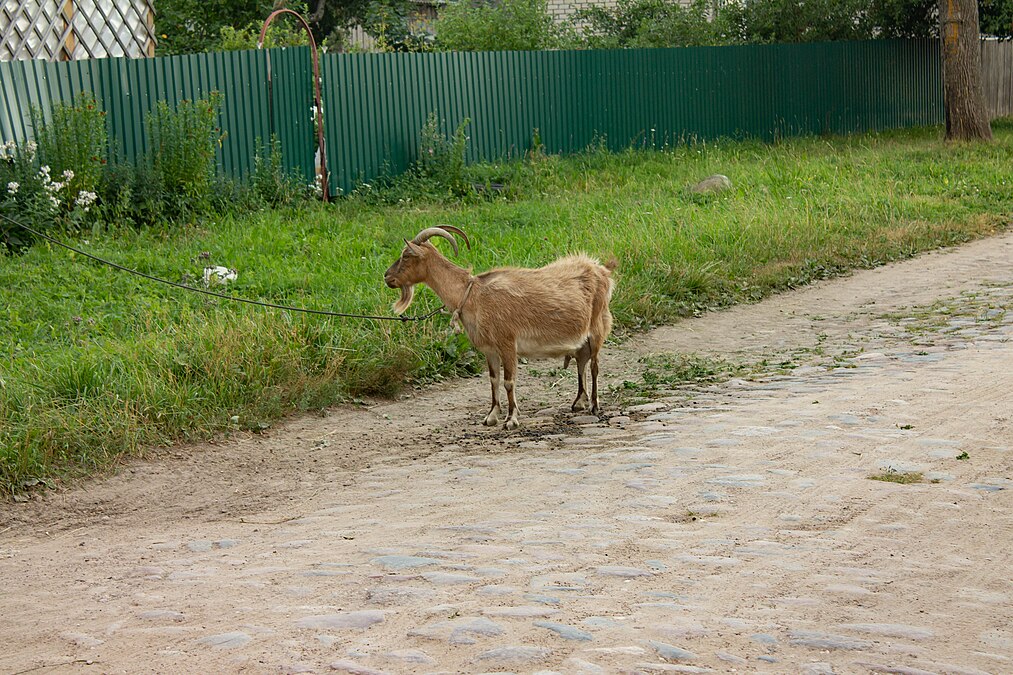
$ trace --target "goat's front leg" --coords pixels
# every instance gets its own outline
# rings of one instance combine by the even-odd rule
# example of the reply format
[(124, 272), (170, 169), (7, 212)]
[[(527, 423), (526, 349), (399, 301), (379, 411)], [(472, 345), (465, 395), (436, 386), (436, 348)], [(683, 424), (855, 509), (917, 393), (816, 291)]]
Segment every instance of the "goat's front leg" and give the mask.
[(590, 407), (589, 412), (596, 415), (600, 410), (598, 397), (599, 354), (604, 340), (598, 340), (592, 336), (590, 343), (590, 367), (592, 384), (591, 388)]
[(508, 406), (507, 419), (504, 428), (508, 430), (519, 428), (518, 411), (515, 395), (515, 382), (517, 370), (517, 357), (515, 345), (510, 344), (508, 348), (503, 350), (502, 356), (504, 376), (504, 386), (507, 394)]
[(484, 426), (496, 426), (500, 420), (501, 408), (499, 398), (500, 373), (501, 361), (498, 354), (490, 353), (487, 357), (487, 365), (490, 379), (492, 394), (492, 403), (490, 411), (485, 418), (483, 422)]
[(571, 407), (572, 412), (576, 412), (588, 408), (588, 397), (585, 386), (586, 367), (590, 358), (590, 342), (585, 342), (577, 352), (576, 357), (576, 363), (578, 382), (578, 388), (577, 395)]

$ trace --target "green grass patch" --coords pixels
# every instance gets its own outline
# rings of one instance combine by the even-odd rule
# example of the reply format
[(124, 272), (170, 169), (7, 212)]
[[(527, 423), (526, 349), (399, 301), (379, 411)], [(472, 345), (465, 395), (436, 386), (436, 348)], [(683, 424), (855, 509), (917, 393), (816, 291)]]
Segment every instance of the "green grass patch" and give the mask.
[(748, 368), (724, 360), (693, 354), (680, 354), (676, 355), (653, 355), (637, 360), (643, 366), (637, 380), (625, 380), (619, 385), (611, 388), (611, 397), (626, 404), (635, 403), (667, 395), (674, 389), (685, 385), (717, 383), (748, 372)]
[[(546, 157), (468, 168), (468, 182), (503, 187), (463, 201), (412, 192), (410, 180), (324, 205), (209, 221), (190, 228), (94, 229), (74, 241), (89, 252), (174, 281), (200, 279), (204, 265), (222, 265), (239, 270), (228, 290), (243, 297), (344, 312), (385, 313), (398, 295), (382, 284), (382, 272), (399, 254), (403, 238), (442, 222), (466, 229), (474, 245), (459, 261), (480, 271), (496, 265), (539, 265), (575, 249), (620, 259), (613, 307), (618, 335), (777, 292), (859, 267), (868, 267), (1002, 231), (1013, 215), (1013, 123), (997, 121), (991, 145), (944, 145), (938, 128), (840, 138), (806, 138), (769, 145), (753, 142), (724, 142), (613, 154), (594, 149), (573, 157)], [(237, 429), (260, 430), (282, 415), (367, 395), (390, 396), (411, 385), (479, 371), (480, 361), (462, 336), (450, 334), (446, 316), (419, 325), (339, 320), (255, 308), (168, 289), (39, 243), (23, 255), (0, 255), (0, 490), (8, 493), (39, 480), (51, 482), (103, 468), (120, 457)], [(735, 189), (710, 198), (690, 195), (688, 186), (714, 172), (729, 175)], [(423, 312), (438, 306), (431, 292), (419, 291), (413, 311)], [(663, 388), (679, 369), (648, 367)]]
[(875, 475), (869, 476), (869, 479), (879, 481), (903, 484), (912, 484), (924, 482), (924, 477), (922, 473), (918, 472), (902, 472), (891, 469)]

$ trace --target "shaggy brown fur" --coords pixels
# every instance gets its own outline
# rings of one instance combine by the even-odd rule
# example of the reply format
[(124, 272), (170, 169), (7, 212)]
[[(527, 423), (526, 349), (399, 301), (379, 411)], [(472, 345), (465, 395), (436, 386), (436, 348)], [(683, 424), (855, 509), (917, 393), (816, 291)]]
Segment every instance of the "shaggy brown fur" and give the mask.
[[(555, 358), (576, 359), (578, 371), (578, 394), (571, 408), (575, 411), (587, 407), (595, 414), (598, 410), (597, 382), (599, 352), (612, 327), (612, 318), (609, 308), (613, 287), (611, 273), (618, 263), (613, 259), (604, 265), (584, 254), (569, 255), (541, 268), (499, 268), (475, 276), (445, 258), (427, 239), (436, 235), (455, 241), (450, 234), (441, 228), (428, 228), (406, 245), (401, 256), (385, 273), (385, 282), (389, 287), (401, 289), (401, 297), (394, 307), (394, 312), (403, 313), (412, 302), (415, 284), (422, 283), (430, 287), (455, 314), (475, 348), (486, 355), (492, 389), (492, 406), (483, 423), (491, 427), (500, 421), (499, 379), (501, 366), (508, 405), (505, 427), (510, 430), (519, 426), (514, 387), (518, 357)], [(588, 362), (591, 366), (591, 387), (590, 400), (585, 389), (585, 372)]]

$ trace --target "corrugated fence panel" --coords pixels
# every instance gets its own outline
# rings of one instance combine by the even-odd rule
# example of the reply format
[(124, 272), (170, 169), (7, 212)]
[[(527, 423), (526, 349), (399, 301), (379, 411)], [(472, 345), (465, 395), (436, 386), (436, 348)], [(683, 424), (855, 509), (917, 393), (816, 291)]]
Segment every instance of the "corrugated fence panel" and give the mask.
[[(347, 192), (383, 173), (401, 173), (419, 158), (421, 129), (430, 113), (438, 115), (448, 136), (467, 117), (470, 161), (517, 157), (531, 148), (536, 131), (547, 152), (577, 152), (598, 141), (615, 150), (722, 137), (757, 137), (767, 139), (798, 134), (841, 133), (943, 122), (940, 50), (937, 40), (891, 41), (643, 50), (397, 54), (333, 54), (321, 56), (325, 122), (332, 186)], [(241, 178), (252, 170), (255, 152), (275, 133), (281, 142), (285, 166), (298, 170), (307, 180), (315, 173), (312, 72), (308, 47), (131, 60), (118, 58), (59, 63), (20, 61), (0, 63), (0, 140), (30, 138), (29, 109), (33, 106), (47, 112), (56, 101), (69, 101), (80, 91), (93, 91), (107, 112), (111, 137), (120, 154), (131, 161), (145, 156), (145, 118), (159, 99), (172, 103), (205, 96), (216, 90), (222, 93), (220, 166), (225, 174)], [(998, 78), (1009, 79), (1008, 68)]]
[(940, 51), (936, 40), (884, 41), (649, 50), (398, 54), (336, 54), (323, 56), (323, 80), (332, 185), (346, 192), (384, 172), (400, 173), (418, 159), (420, 132), (429, 113), (441, 117), (448, 137), (463, 119), (469, 118), (469, 160), (491, 160), (516, 156), (530, 149), (535, 129), (548, 152), (576, 152), (598, 141), (613, 149), (725, 137), (757, 137), (766, 139), (803, 134), (845, 133), (943, 122)]
[(93, 93), (106, 112), (113, 153), (134, 162), (146, 153), (146, 117), (161, 99), (173, 105), (184, 99), (191, 100), (206, 97), (214, 90), (222, 94), (220, 123), (223, 134), (218, 157), (221, 170), (228, 175), (241, 178), (252, 170), (259, 141), (266, 144), (271, 134), (271, 100), (268, 94), (266, 61), (270, 51), (274, 56), (278, 73), (291, 89), (285, 102), (279, 106), (282, 121), (274, 131), (294, 144), (302, 144), (301, 152), (285, 148), (289, 166), (301, 169), (306, 176), (313, 176), (313, 139), (308, 100), (300, 116), (292, 115), (298, 76), (305, 75), (303, 89), (311, 87), (308, 51), (296, 49), (217, 53), (147, 59), (112, 58), (50, 63), (39, 61), (0, 62), (0, 140), (24, 141), (32, 137), (29, 110), (35, 106), (48, 115), (54, 103), (70, 103), (82, 90)]

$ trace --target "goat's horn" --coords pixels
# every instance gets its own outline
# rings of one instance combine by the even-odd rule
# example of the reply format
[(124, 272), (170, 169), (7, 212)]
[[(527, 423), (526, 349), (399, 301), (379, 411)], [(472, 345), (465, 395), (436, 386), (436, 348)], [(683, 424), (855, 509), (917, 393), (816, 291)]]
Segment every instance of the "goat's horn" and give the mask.
[(467, 236), (464, 231), (454, 226), (446, 225), (439, 225), (440, 228), (451, 232), (455, 234), (460, 236), (464, 241), (468, 249), (470, 250), (470, 242)]
[(433, 236), (439, 236), (448, 239), (451, 243), (456, 256), (458, 253), (458, 246), (453, 236), (447, 231), (440, 227), (432, 227), (422, 230), (411, 242), (415, 244), (420, 244), (426, 241)]

